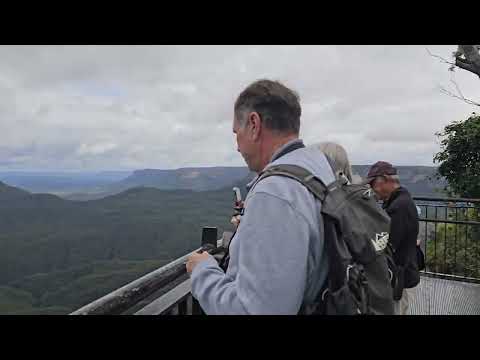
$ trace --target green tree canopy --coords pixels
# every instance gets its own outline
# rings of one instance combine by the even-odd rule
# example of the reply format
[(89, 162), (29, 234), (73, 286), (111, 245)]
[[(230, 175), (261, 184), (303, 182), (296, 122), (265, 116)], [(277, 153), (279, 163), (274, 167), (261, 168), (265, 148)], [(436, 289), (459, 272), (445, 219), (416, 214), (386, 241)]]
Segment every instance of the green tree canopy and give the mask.
[(435, 155), (434, 162), (440, 163), (438, 171), (440, 175), (446, 178), (448, 182), (448, 190), (451, 195), (472, 198), (480, 198), (480, 115), (473, 113), (467, 120), (461, 121), (457, 121), (445, 127), (444, 131), (436, 134), (441, 139), (441, 151)]

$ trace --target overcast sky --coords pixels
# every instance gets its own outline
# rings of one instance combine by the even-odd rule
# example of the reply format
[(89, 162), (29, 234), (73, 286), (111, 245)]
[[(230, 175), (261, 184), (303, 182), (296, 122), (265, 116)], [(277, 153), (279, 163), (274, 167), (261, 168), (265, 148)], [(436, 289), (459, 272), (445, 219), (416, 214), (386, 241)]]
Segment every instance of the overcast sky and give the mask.
[[(428, 55), (424, 46), (385, 46), (0, 46), (0, 170), (113, 170), (151, 168), (175, 168), (189, 166), (244, 166), (243, 160), (237, 151), (232, 132), (233, 104), (240, 91), (251, 82), (262, 77), (280, 80), (300, 94), (302, 107), (301, 136), (307, 144), (323, 140), (337, 141), (346, 148), (353, 164), (370, 164), (378, 160), (387, 160), (399, 165), (432, 165), (432, 156), (440, 148), (434, 134), (451, 121), (465, 119), (475, 108), (441, 93), (438, 85), (450, 86), (451, 75), (447, 65)], [(457, 69), (454, 75), (465, 96), (480, 101), (480, 79), (467, 72)], [(446, 46), (428, 46), (431, 52), (449, 58), (456, 45)]]

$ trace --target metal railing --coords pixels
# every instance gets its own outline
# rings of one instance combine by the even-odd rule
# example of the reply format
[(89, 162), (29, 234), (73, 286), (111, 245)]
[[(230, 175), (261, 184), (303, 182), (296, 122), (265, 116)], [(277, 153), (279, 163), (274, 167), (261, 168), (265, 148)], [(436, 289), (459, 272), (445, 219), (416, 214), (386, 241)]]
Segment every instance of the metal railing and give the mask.
[(421, 208), (419, 237), (421, 241), (421, 247), (425, 255), (426, 269), (421, 272), (425, 275), (455, 280), (480, 283), (480, 199), (449, 198), (415, 197), (416, 205)]
[(190, 255), (202, 249), (211, 252), (222, 246), (227, 246), (231, 236), (228, 232), (224, 233), (221, 239), (217, 239), (217, 228), (211, 227), (203, 227), (201, 247), (150, 273), (86, 305), (69, 315), (195, 315), (203, 313), (197, 301), (190, 295), (190, 281), (185, 264)]
[[(426, 260), (426, 269), (422, 271), (423, 275), (470, 282), (480, 282), (480, 220), (479, 215), (480, 199), (418, 197), (413, 198), (421, 210), (419, 235)], [(198, 303), (191, 295), (190, 279), (186, 273), (185, 262), (192, 252), (126, 285), (72, 313), (74, 315), (126, 314), (131, 315), (195, 315), (203, 313)], [(224, 233), (222, 239), (217, 239), (217, 228), (205, 227), (202, 234), (202, 248), (196, 249), (194, 253), (208, 245), (211, 249), (228, 246), (232, 233)]]

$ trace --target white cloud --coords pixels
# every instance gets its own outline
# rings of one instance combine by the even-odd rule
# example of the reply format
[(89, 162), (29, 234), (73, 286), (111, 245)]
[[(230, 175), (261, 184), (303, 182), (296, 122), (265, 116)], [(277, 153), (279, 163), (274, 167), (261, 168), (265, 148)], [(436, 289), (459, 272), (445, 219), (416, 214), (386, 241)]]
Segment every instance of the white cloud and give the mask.
[[(0, 53), (0, 169), (79, 169), (170, 168), (186, 166), (243, 165), (243, 161), (237, 152), (231, 130), (233, 103), (239, 92), (252, 81), (264, 77), (278, 79), (299, 92), (303, 104), (302, 135), (307, 143), (326, 140), (338, 141), (347, 148), (353, 163), (372, 163), (380, 158), (401, 164), (431, 165), (433, 154), (440, 148), (434, 134), (451, 121), (465, 119), (474, 108), (440, 93), (437, 85), (450, 86), (450, 75), (445, 65), (429, 56), (423, 46), (1, 46)], [(474, 75), (458, 70), (455, 76), (465, 95), (480, 100), (480, 84)], [(455, 46), (429, 46), (431, 51), (448, 58)]]
[(77, 149), (76, 154), (81, 155), (101, 155), (106, 153), (116, 148), (117, 146), (116, 144), (110, 143), (99, 143), (97, 144), (90, 144), (92, 145), (85, 144), (81, 144), (79, 148)]

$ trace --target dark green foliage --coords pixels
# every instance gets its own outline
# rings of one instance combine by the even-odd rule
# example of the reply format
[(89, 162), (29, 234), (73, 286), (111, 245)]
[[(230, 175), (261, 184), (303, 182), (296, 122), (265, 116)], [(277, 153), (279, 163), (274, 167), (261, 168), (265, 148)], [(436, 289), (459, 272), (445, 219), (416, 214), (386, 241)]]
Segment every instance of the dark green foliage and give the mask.
[[(453, 275), (480, 278), (480, 226), (476, 225), (435, 223), (429, 223), (427, 230), (426, 265), (429, 271)], [(451, 208), (447, 215), (447, 220), (454, 220), (474, 222), (479, 222), (480, 220), (477, 209), (471, 208), (469, 209), (460, 209), (456, 212)], [(437, 219), (444, 220), (446, 216), (438, 216)]]
[(19, 311), (31, 310), (34, 300), (32, 295), (28, 292), (23, 290), (10, 287), (6, 286), (0, 286), (0, 313), (4, 314)]
[[(134, 188), (120, 194), (99, 200), (86, 202), (67, 201), (53, 195), (20, 193), (11, 188), (0, 195), (0, 284), (24, 293), (17, 293), (4, 290), (0, 303), (0, 313), (11, 313), (19, 311), (47, 311), (57, 312), (67, 309), (71, 311), (106, 294), (111, 291), (200, 246), (202, 226), (218, 226), (220, 235), (224, 230), (231, 229), (229, 223), (233, 198), (231, 189), (209, 192), (177, 191), (163, 191), (151, 188)], [(18, 303), (18, 307), (12, 308), (13, 303)]]
[[(467, 198), (480, 198), (480, 116), (474, 113), (467, 120), (454, 122), (446, 127), (443, 132), (436, 135), (442, 138), (441, 151), (435, 155), (434, 161), (440, 163), (438, 173), (447, 179), (449, 185), (446, 189), (451, 196), (457, 196)], [(476, 225), (444, 224), (439, 224), (431, 232), (432, 241), (428, 242), (427, 253), (427, 265), (439, 272), (463, 276), (480, 277), (480, 226)], [(451, 220), (480, 221), (478, 205), (477, 208), (463, 209), (455, 213), (451, 212), (445, 216)]]
[(444, 132), (436, 134), (442, 139), (441, 144), (441, 151), (435, 155), (434, 161), (440, 163), (438, 171), (440, 175), (447, 179), (449, 186), (449, 192), (453, 195), (470, 198), (480, 198), (480, 115), (474, 114), (464, 121), (457, 121), (445, 127)]

